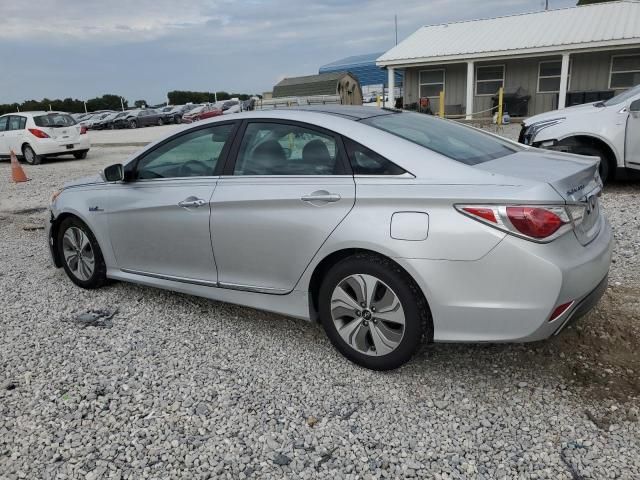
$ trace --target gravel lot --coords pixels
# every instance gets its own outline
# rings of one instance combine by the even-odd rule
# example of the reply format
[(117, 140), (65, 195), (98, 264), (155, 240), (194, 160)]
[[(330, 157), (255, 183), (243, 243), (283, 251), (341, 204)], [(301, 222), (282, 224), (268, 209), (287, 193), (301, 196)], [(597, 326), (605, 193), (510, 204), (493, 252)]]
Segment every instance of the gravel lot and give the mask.
[[(320, 326), (175, 293), (120, 283), (90, 293), (76, 287), (50, 263), (42, 227), (49, 195), (66, 180), (93, 172), (134, 152), (136, 148), (93, 148), (87, 160), (60, 160), (26, 168), (30, 183), (11, 185), (9, 163), (0, 163), (0, 395), (0, 478), (131, 478), (333, 478), (337, 479), (426, 478), (636, 479), (640, 477), (639, 361), (640, 327), (640, 233), (638, 213), (640, 183), (618, 183), (607, 187), (602, 202), (614, 228), (617, 241), (609, 288), (598, 309), (555, 339), (531, 345), (430, 345), (410, 364), (389, 374), (372, 372), (350, 365), (330, 345)], [(74, 321), (75, 316), (90, 309), (119, 309), (109, 322), (83, 324)]]

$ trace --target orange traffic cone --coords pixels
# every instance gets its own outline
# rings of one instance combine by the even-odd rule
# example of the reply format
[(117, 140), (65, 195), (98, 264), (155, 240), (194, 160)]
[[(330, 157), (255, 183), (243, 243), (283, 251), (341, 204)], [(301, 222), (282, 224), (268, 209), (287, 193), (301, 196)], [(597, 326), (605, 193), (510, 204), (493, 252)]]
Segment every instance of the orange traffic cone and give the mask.
[(25, 182), (29, 180), (26, 175), (23, 169), (17, 159), (15, 152), (12, 149), (10, 152), (11, 166), (12, 178), (13, 182), (17, 183), (21, 182)]

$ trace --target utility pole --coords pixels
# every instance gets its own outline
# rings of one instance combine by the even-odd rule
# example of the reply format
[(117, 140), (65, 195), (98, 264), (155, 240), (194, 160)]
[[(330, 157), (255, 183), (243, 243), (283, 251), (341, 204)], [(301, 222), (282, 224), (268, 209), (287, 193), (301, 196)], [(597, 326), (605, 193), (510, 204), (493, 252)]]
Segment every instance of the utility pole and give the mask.
[(121, 107), (123, 112), (125, 110), (124, 107), (123, 99), (124, 98), (120, 97), (121, 103)]
[(395, 45), (399, 44), (398, 43), (398, 33), (397, 18), (397, 14), (394, 15), (395, 29)]
[(549, 0), (545, 0), (545, 10), (546, 12), (549, 8)]
[(86, 115), (87, 111), (86, 101), (83, 101), (85, 113)]

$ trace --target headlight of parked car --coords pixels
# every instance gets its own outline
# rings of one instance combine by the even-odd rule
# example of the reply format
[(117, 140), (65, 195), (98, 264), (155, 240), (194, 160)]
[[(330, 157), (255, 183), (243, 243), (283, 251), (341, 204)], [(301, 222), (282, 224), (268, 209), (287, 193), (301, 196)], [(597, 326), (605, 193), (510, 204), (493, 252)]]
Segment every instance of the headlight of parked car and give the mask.
[(523, 138), (523, 143), (527, 145), (532, 145), (538, 133), (542, 130), (551, 126), (559, 124), (565, 121), (565, 118), (558, 118), (537, 122), (527, 126), (526, 127)]

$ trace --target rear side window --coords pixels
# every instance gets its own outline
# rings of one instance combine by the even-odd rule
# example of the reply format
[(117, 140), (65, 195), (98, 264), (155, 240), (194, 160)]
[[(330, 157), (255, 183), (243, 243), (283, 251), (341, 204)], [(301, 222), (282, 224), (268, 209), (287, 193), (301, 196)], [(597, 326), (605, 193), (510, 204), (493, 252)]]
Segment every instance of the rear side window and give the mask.
[(395, 113), (364, 119), (362, 122), (417, 144), (428, 149), (457, 161), (469, 165), (475, 165), (506, 156), (522, 150), (525, 148), (509, 142), (501, 140), (496, 137), (452, 121), (447, 121), (424, 114), (410, 113)]
[(26, 117), (18, 116), (10, 116), (9, 119), (8, 126), (7, 130), (21, 130), (25, 129), (26, 123)]
[(407, 171), (368, 148), (352, 140), (345, 138), (345, 144), (354, 175), (401, 175)]
[(55, 113), (53, 114), (49, 114), (37, 116), (33, 118), (35, 125), (39, 127), (50, 127), (54, 128), (61, 127), (69, 127), (77, 124), (71, 116), (66, 114)]
[(7, 129), (8, 119), (10, 117), (0, 117), (0, 131), (4, 131)]

